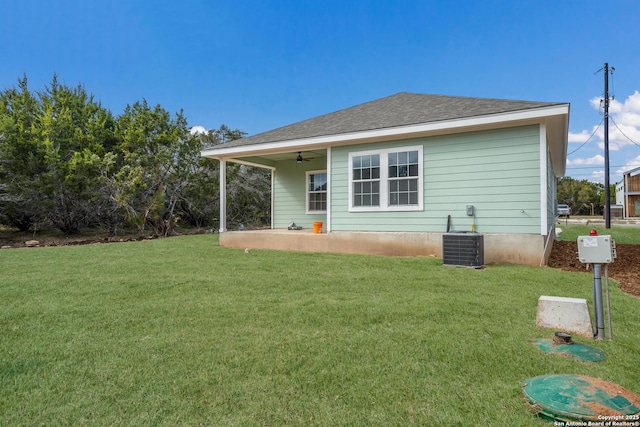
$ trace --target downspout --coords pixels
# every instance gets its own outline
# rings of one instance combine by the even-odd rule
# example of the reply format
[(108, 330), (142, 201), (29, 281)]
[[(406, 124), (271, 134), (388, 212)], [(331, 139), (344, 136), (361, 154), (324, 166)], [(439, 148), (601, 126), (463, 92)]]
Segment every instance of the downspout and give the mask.
[(545, 264), (545, 260), (549, 244), (552, 240), (555, 240), (555, 224), (553, 224), (549, 229), (547, 232), (547, 235), (542, 255), (539, 266), (541, 267)]

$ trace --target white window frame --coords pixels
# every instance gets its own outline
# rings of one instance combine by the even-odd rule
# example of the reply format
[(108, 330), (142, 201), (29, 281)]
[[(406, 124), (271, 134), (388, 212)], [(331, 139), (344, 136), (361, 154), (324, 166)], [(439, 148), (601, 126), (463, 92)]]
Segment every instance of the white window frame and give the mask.
[[(422, 144), (417, 146), (411, 146), (373, 150), (350, 152), (348, 156), (348, 212), (354, 212), (396, 211), (423, 211), (423, 205), (424, 169), (423, 148)], [(414, 205), (389, 205), (389, 174), (388, 155), (391, 153), (404, 152), (406, 151), (418, 151), (418, 203)], [(365, 155), (380, 155), (380, 206), (353, 206), (353, 157)]]
[[(306, 214), (326, 214), (327, 210), (309, 210), (309, 197), (310, 193), (309, 188), (309, 176), (312, 175), (323, 174), (323, 173), (327, 175), (327, 188), (328, 186), (328, 175), (326, 170), (315, 170), (311, 171), (306, 171), (305, 176), (305, 210)], [(327, 204), (328, 202), (328, 187), (325, 193), (327, 196)]]

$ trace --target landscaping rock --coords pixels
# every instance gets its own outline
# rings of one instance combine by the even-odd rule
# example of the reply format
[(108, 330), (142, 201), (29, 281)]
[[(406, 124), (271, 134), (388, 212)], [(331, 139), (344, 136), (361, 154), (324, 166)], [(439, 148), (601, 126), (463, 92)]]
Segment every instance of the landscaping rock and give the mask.
[(37, 240), (29, 240), (25, 242), (25, 246), (28, 247), (36, 247), (40, 245), (40, 242)]
[(0, 249), (8, 249), (12, 248), (12, 247), (8, 245), (3, 245), (5, 246), (0, 247)]

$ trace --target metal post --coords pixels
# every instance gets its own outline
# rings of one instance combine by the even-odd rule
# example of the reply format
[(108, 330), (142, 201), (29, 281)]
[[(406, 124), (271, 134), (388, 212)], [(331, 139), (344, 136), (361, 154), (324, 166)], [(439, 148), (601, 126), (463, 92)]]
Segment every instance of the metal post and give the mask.
[(608, 264), (605, 264), (605, 279), (606, 299), (608, 323), (609, 340), (613, 340), (612, 325), (611, 315), (610, 302), (610, 297), (608, 277)]
[(594, 338), (599, 339), (605, 339), (604, 318), (603, 302), (602, 293), (602, 264), (593, 264), (593, 271), (594, 281), (593, 285), (594, 307), (594, 312), (597, 331)]
[(605, 210), (604, 214), (605, 218), (605, 229), (611, 229), (610, 208), (610, 199), (609, 176), (609, 142), (608, 137), (609, 119), (608, 115), (609, 105), (608, 80), (608, 74), (609, 70), (608, 63), (604, 63), (604, 146), (605, 168)]

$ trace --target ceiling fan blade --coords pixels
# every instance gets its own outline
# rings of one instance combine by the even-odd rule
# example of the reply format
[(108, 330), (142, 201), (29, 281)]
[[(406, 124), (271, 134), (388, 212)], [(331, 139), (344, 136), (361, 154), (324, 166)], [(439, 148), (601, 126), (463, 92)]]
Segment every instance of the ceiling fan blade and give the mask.
[(303, 152), (298, 152), (298, 154), (296, 160), (297, 163), (301, 163), (303, 161), (309, 161), (315, 159), (313, 158), (303, 158), (301, 153)]

